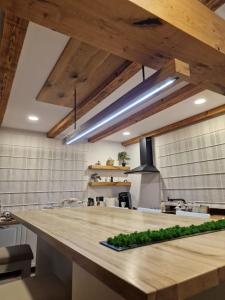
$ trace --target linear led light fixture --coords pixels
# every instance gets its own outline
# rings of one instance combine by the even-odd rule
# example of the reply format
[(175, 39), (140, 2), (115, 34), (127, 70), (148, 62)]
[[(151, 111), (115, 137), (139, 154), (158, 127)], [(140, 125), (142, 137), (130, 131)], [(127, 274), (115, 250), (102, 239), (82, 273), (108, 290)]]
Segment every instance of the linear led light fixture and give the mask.
[(132, 109), (136, 109), (140, 106), (154, 97), (159, 95), (169, 89), (172, 89), (172, 93), (174, 91), (173, 87), (177, 84), (185, 81), (186, 85), (190, 77), (189, 66), (185, 63), (175, 59), (168, 63), (165, 67), (155, 73), (133, 89), (113, 103), (82, 126), (81, 130), (70, 135), (65, 138), (65, 143), (69, 145), (78, 141), (84, 139), (88, 138), (92, 133), (104, 127), (105, 128), (109, 123), (109, 125), (118, 118), (120, 118), (125, 115), (132, 111)]

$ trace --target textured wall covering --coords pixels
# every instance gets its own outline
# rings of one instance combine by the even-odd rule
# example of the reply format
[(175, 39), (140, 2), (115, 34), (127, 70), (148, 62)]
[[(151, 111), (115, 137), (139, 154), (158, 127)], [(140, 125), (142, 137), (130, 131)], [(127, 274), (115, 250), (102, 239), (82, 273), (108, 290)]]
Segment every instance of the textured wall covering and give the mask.
[[(125, 191), (129, 188), (120, 187), (92, 188), (88, 187), (88, 183), (90, 175), (95, 172), (87, 169), (88, 165), (93, 164), (100, 160), (103, 165), (110, 156), (116, 161), (118, 152), (125, 150), (120, 143), (106, 142), (99, 142), (95, 144), (85, 143), (80, 143), (68, 146), (62, 144), (62, 140), (50, 139), (46, 138), (44, 134), (32, 132), (7, 129), (0, 129), (0, 204), (4, 210), (8, 209), (10, 210), (31, 209), (40, 208), (49, 204), (57, 205), (63, 200), (71, 197), (75, 197), (84, 200), (88, 197), (104, 196), (105, 197), (117, 197), (119, 192)], [(99, 172), (101, 176), (126, 176), (121, 172), (117, 172)]]
[(221, 116), (216, 118), (169, 133), (155, 138), (156, 162), (157, 166), (160, 170), (161, 176), (161, 198), (164, 199), (168, 196), (176, 198), (183, 198), (192, 202), (199, 201), (209, 203), (225, 203), (225, 116)]
[(87, 155), (87, 144), (81, 144), (70, 146), (64, 146), (60, 140), (47, 139), (43, 134), (16, 131), (5, 129), (0, 129), (0, 203), (3, 209), (12, 209), (38, 208), (50, 203), (57, 203), (68, 197), (87, 198), (87, 182), (88, 178), (85, 173), (87, 168), (86, 153)]

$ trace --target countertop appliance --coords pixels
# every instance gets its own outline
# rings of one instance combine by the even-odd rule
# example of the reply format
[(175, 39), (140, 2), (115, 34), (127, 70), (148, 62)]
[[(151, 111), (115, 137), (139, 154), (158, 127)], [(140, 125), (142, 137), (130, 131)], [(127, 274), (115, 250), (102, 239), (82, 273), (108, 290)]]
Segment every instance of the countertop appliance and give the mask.
[(151, 137), (141, 138), (139, 145), (140, 143), (140, 161), (141, 165), (137, 167), (126, 172), (124, 173), (127, 174), (138, 174), (155, 173), (159, 173), (159, 170), (154, 166), (153, 155), (152, 139)]
[[(120, 194), (119, 192), (118, 199), (119, 203), (119, 207), (123, 207), (127, 208), (132, 209), (132, 205), (131, 194), (128, 192), (121, 192)], [(124, 203), (126, 204), (123, 204)]]

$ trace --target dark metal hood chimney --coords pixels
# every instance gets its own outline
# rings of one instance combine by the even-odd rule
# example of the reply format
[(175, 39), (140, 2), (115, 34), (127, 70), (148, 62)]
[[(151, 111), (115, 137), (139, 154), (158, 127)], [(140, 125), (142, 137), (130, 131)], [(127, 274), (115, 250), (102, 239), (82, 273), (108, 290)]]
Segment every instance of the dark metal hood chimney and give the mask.
[(153, 157), (152, 139), (151, 137), (148, 137), (141, 139), (139, 145), (140, 143), (140, 160), (141, 164), (140, 166), (133, 169), (125, 172), (125, 174), (136, 174), (141, 173), (139, 174), (154, 173), (159, 172), (159, 170), (154, 166)]

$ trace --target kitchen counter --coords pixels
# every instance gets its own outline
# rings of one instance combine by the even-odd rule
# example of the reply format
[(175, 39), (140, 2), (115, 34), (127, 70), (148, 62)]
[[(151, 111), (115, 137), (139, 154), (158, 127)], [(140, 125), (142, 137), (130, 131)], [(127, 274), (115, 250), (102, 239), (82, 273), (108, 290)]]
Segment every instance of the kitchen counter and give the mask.
[[(111, 208), (88, 207), (90, 208), (60, 209), (22, 212), (14, 213), (15, 218), (34, 232), (38, 234), (39, 238), (55, 249), (59, 250), (61, 254), (70, 259), (75, 265), (73, 272), (78, 273), (73, 279), (73, 285), (86, 283), (90, 294), (92, 285), (96, 294), (96, 282), (91, 284), (92, 279), (100, 281), (104, 288), (98, 290), (98, 297), (93, 294), (92, 299), (104, 299), (105, 286), (119, 297), (107, 297), (108, 300), (113, 299), (179, 300), (188, 298), (209, 288), (217, 286), (225, 280), (225, 231), (218, 232), (185, 238), (138, 248), (118, 253), (99, 244), (99, 242), (119, 233), (125, 233), (150, 229), (156, 229), (176, 225), (187, 226), (191, 224), (203, 224), (204, 219), (177, 216), (173, 215), (145, 213), (131, 210)], [(73, 288), (72, 299), (88, 299), (89, 296), (75, 297), (74, 292), (80, 289)], [(82, 276), (83, 283), (79, 281)], [(86, 275), (91, 277), (85, 279)]]
[(9, 221), (5, 220), (0, 220), (0, 226), (14, 225), (19, 223), (18, 222), (18, 221), (14, 219), (13, 219)]

